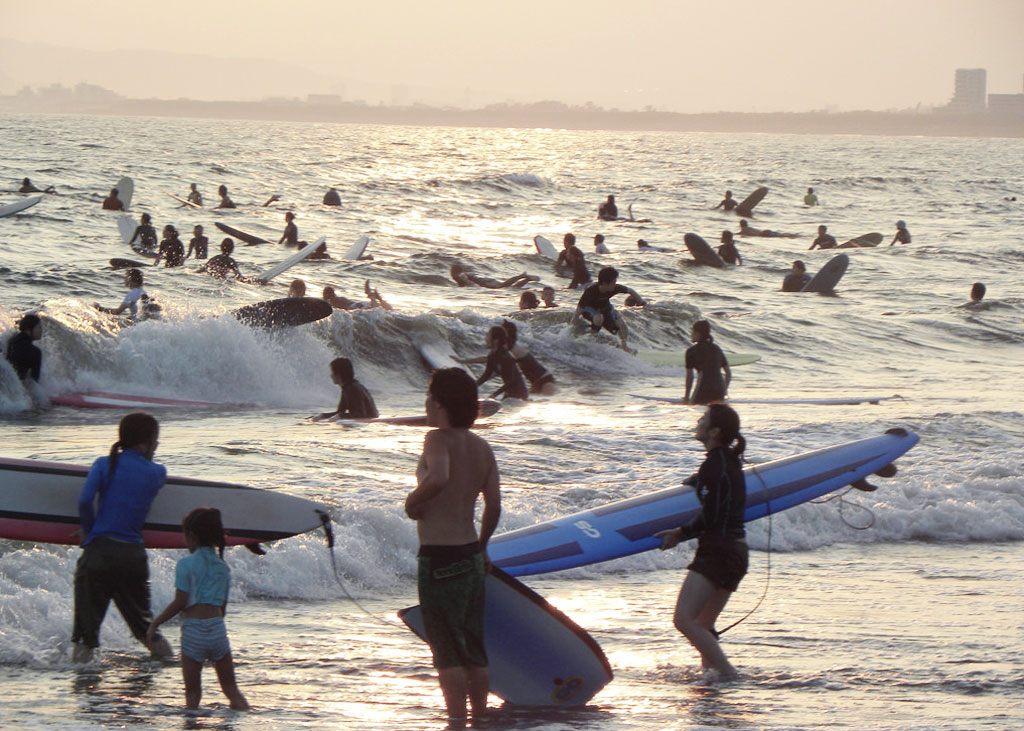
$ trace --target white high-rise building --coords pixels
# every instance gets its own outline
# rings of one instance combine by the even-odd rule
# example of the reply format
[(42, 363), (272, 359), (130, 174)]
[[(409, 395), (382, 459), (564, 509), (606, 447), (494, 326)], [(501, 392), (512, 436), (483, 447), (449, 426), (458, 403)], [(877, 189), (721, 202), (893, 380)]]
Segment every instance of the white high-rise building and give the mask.
[(986, 111), (987, 73), (985, 69), (957, 69), (955, 73), (955, 88), (954, 95), (947, 107), (950, 111), (965, 113), (977, 113)]

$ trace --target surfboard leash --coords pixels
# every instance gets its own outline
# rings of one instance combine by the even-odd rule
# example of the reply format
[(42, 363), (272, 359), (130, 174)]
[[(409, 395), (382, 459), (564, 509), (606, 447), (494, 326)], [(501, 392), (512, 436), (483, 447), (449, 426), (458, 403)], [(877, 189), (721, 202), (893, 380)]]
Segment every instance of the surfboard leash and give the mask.
[[(770, 506), (770, 500), (766, 500), (766, 507), (768, 511), (768, 525), (766, 555), (766, 572), (764, 589), (761, 596), (753, 607), (745, 614), (737, 620), (721, 630), (716, 630), (716, 639), (731, 629), (743, 622), (756, 612), (766, 598), (770, 587), (771, 569), (771, 555), (773, 519)], [(760, 473), (755, 466), (750, 469), (757, 477), (768, 495), (768, 487)]]
[[(838, 511), (840, 519), (846, 526), (854, 530), (867, 530), (873, 527), (876, 521), (876, 517), (873, 511), (869, 508), (859, 504), (847, 501), (843, 498), (854, 489), (862, 489), (852, 486), (841, 493), (836, 494), (814, 500), (807, 502), (821, 505), (834, 500), (838, 501)], [(847, 505), (856, 508), (868, 514), (869, 518), (868, 524), (862, 526), (851, 523), (843, 514), (843, 508)]]
[(391, 621), (380, 615), (373, 612), (360, 603), (350, 592), (340, 576), (334, 552), (334, 546), (335, 540), (330, 518), (326, 511), (316, 510), (324, 528), (333, 576), (347, 598), (368, 616), (377, 621), (389, 626), (402, 629), (402, 625)]

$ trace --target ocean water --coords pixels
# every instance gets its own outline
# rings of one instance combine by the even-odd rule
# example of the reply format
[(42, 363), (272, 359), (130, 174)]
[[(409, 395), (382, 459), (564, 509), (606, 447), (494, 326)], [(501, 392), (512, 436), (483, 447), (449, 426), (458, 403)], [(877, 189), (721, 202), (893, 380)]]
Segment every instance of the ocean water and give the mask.
[[(140, 118), (5, 115), (0, 180), (12, 192), (25, 175), (60, 194), (0, 223), (0, 341), (26, 309), (44, 309), (44, 394), (96, 390), (223, 403), (217, 408), (162, 410), (159, 459), (174, 474), (227, 480), (309, 497), (328, 506), (335, 524), (339, 586), (322, 535), (278, 541), (263, 558), (235, 548), (227, 553), (234, 579), (228, 619), (240, 684), (255, 710), (232, 713), (207, 669), (202, 715), (185, 716), (179, 669), (149, 661), (113, 610), (103, 626), (101, 659), (84, 669), (70, 665), (71, 583), (78, 548), (0, 541), (0, 725), (6, 728), (441, 729), (442, 701), (426, 647), (396, 622), (395, 611), (415, 603), (415, 526), (401, 512), (425, 432), (411, 427), (311, 424), (304, 417), (333, 407), (338, 397), (326, 364), (345, 354), (385, 415), (419, 413), (428, 376), (416, 345), (447, 340), (461, 357), (482, 355), (485, 330), (513, 314), (524, 341), (562, 384), (557, 396), (507, 406), (477, 427), (495, 450), (503, 480), (503, 531), (664, 487), (693, 472), (703, 456), (691, 434), (698, 411), (632, 399), (630, 393), (681, 396), (684, 371), (650, 366), (618, 350), (608, 338), (574, 337), (567, 327), (575, 296), (532, 247), (532, 236), (576, 234), (592, 271), (610, 263), (651, 305), (625, 312), (634, 348), (681, 351), (693, 320), (706, 317), (726, 352), (757, 352), (762, 361), (733, 370), (733, 398), (795, 398), (899, 394), (902, 398), (861, 406), (746, 405), (740, 409), (750, 461), (759, 462), (904, 427), (922, 437), (877, 490), (801, 506), (748, 526), (752, 569), (722, 616), (721, 626), (753, 613), (725, 636), (725, 648), (742, 677), (726, 684), (702, 677), (697, 655), (671, 625), (671, 613), (693, 545), (524, 581), (592, 633), (608, 655), (616, 678), (583, 709), (500, 708), (494, 727), (524, 729), (1007, 729), (1024, 727), (1024, 427), (1022, 414), (1024, 213), (1024, 181), (1020, 140), (633, 133), (353, 126)], [(121, 302), (124, 276), (107, 265), (111, 257), (132, 257), (100, 201), (122, 174), (136, 181), (131, 213), (151, 212), (158, 228), (173, 222), (187, 244), (193, 225), (203, 225), (217, 250), (217, 220), (276, 241), (291, 209), (306, 241), (325, 235), (335, 256), (365, 234), (373, 260), (303, 263), (267, 287), (214, 280), (186, 268), (146, 270), (147, 290), (163, 305), (164, 319), (124, 327), (91, 306)], [(0, 456), (87, 464), (110, 448), (121, 411), (37, 408), (4, 362), (0, 364)], [(334, 313), (328, 320), (272, 334), (244, 327), (226, 313), (244, 304), (282, 296), (292, 275), (358, 300), (368, 278), (395, 309)], [(682, 235), (696, 231), (713, 244), (737, 217), (711, 209), (728, 187), (740, 198), (762, 184), (771, 189), (752, 224), (801, 237), (739, 240), (744, 266), (723, 271), (690, 266)], [(850, 268), (833, 296), (780, 293), (778, 286), (795, 258), (815, 272), (833, 253), (806, 250), (822, 222), (840, 241), (877, 230), (887, 238), (877, 249), (850, 250)], [(516, 315), (518, 290), (458, 289), (446, 274), (456, 260), (497, 279), (527, 271), (559, 289), (557, 309)], [(184, 194), (193, 181), (211, 205), (218, 184), (228, 185), (238, 211), (182, 210), (166, 193)], [(171, 599), (176, 551), (149, 552), (156, 609)], [(286, 255), (276, 244), (235, 249), (244, 272), (255, 275)], [(598, 222), (595, 207), (609, 193), (650, 223)], [(906, 221), (914, 243), (888, 248), (898, 218)], [(984, 305), (965, 307), (975, 280), (989, 287)], [(318, 202), (333, 184), (345, 203), (332, 211)], [(592, 255), (593, 234), (604, 233), (612, 255)], [(636, 238), (678, 252), (639, 254)], [(806, 187), (813, 185), (823, 205), (803, 207)]]

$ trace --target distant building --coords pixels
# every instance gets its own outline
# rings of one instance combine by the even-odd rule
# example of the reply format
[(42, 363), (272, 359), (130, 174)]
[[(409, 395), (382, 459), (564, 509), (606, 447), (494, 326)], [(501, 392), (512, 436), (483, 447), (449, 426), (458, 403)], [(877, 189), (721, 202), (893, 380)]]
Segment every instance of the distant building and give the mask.
[(1020, 115), (1024, 116), (1024, 93), (1020, 94), (992, 94), (988, 95), (988, 112), (995, 114), (1005, 114)]
[(954, 96), (947, 106), (947, 110), (960, 113), (980, 113), (986, 110), (987, 73), (985, 69), (957, 69), (955, 73), (955, 85)]

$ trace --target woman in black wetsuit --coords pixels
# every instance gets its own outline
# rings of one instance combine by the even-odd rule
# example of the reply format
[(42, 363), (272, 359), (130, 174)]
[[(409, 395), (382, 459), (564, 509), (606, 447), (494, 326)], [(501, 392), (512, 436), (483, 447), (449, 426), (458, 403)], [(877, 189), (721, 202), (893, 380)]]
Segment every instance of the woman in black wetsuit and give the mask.
[[(697, 320), (692, 327), (691, 338), (695, 344), (686, 350), (685, 355), (686, 378), (684, 400), (691, 404), (706, 404), (726, 399), (731, 377), (731, 370), (723, 351), (713, 342), (709, 322), (705, 320)], [(696, 372), (696, 385), (694, 388), (694, 372)]]
[(526, 401), (529, 397), (525, 383), (514, 358), (509, 351), (506, 331), (500, 326), (494, 326), (488, 331), (485, 342), (491, 350), (487, 357), (485, 371), (477, 381), (478, 387), (496, 375), (500, 375), (504, 385), (491, 396), (493, 397), (503, 393), (505, 398), (516, 398)]
[(735, 677), (737, 673), (721, 649), (714, 626), (716, 620), (748, 569), (748, 547), (745, 540), (744, 517), (746, 490), (741, 463), (746, 441), (740, 433), (740, 419), (732, 408), (723, 404), (712, 404), (698, 422), (694, 436), (707, 447), (707, 455), (697, 473), (685, 482), (694, 486), (702, 507), (701, 514), (687, 526), (655, 533), (663, 541), (661, 549), (666, 550), (691, 537), (698, 537), (697, 549), (677, 599), (673, 621), (675, 626), (701, 654), (703, 668), (716, 671), (723, 677)]

